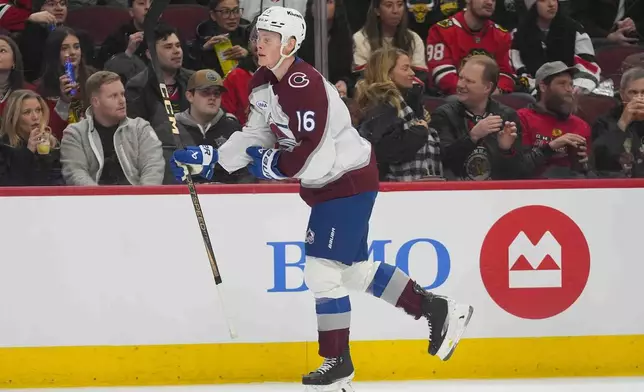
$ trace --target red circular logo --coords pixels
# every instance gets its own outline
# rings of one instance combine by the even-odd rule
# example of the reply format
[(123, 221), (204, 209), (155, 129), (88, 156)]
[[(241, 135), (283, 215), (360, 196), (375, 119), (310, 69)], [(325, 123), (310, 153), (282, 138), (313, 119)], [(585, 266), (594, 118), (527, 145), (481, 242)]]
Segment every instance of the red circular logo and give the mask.
[(518, 208), (501, 217), (492, 227), (485, 238), (481, 249), (480, 262), (481, 276), (486, 289), (495, 303), (509, 313), (525, 319), (544, 319), (560, 314), (574, 304), (584, 290), (590, 271), (590, 254), (587, 242), (580, 228), (567, 215), (553, 208), (535, 205)]

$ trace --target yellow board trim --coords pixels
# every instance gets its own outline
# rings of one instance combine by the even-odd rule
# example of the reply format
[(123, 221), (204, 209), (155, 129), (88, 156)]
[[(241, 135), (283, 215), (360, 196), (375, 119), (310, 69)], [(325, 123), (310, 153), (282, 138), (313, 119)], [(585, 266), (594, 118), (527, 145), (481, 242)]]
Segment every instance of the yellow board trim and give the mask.
[[(301, 375), (319, 366), (320, 360), (317, 354), (317, 343), (296, 343), (163, 345), (149, 346), (38, 347), (18, 348), (0, 348), (0, 388), (80, 387), (85, 386), (136, 386), (234, 383), (271, 381), (298, 382)], [(467, 339), (461, 342), (453, 358), (446, 363), (427, 355), (427, 341), (352, 341), (352, 355), (356, 369), (356, 380), (369, 381), (392, 380), (508, 378), (628, 376), (644, 376), (644, 335), (627, 336), (605, 336)]]

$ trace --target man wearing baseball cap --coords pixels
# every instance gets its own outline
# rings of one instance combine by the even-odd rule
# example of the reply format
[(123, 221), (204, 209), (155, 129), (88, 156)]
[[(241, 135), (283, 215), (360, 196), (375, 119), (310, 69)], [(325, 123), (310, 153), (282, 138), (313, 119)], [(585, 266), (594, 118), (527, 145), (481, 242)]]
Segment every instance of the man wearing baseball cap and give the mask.
[[(235, 132), (241, 131), (242, 126), (234, 116), (225, 112), (221, 107), (221, 94), (226, 91), (222, 79), (218, 73), (209, 69), (203, 69), (192, 74), (188, 81), (185, 95), (190, 105), (189, 109), (177, 114), (176, 119), (182, 141), (187, 146), (210, 145), (217, 149)], [(211, 182), (229, 183), (252, 182), (254, 178), (244, 169), (230, 174), (218, 166)], [(198, 181), (196, 175), (193, 180)]]
[(535, 75), (535, 81), (537, 89), (537, 103), (527, 108), (521, 109), (518, 112), (523, 132), (522, 137), (523, 145), (535, 148), (543, 148), (547, 143), (554, 152), (538, 170), (536, 174), (541, 177), (573, 178), (588, 173), (588, 157), (586, 152), (590, 150), (591, 134), (590, 126), (580, 118), (573, 114), (575, 99), (573, 91), (573, 77), (578, 70), (560, 61), (546, 63), (538, 69)]

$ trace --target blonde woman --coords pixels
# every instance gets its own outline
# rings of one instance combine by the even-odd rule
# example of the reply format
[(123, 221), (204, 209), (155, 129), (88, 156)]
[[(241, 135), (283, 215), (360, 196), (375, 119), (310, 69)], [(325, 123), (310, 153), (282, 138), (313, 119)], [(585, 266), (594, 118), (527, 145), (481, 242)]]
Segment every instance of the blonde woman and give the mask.
[(10, 94), (3, 112), (0, 133), (2, 140), (0, 148), (0, 168), (3, 185), (16, 186), (43, 185), (57, 185), (61, 183), (58, 141), (52, 134), (48, 124), (50, 114), (48, 106), (41, 96), (30, 90), (16, 90)]
[(364, 79), (358, 82), (356, 89), (356, 101), (363, 115), (359, 129), (362, 136), (372, 143), (378, 164), (381, 181), (418, 181), (442, 176), (442, 169), (438, 135), (437, 131), (428, 126), (429, 116), (422, 103), (422, 86), (414, 82), (415, 73), (412, 69), (410, 58), (406, 52), (395, 48), (383, 48), (372, 53), (364, 72)]

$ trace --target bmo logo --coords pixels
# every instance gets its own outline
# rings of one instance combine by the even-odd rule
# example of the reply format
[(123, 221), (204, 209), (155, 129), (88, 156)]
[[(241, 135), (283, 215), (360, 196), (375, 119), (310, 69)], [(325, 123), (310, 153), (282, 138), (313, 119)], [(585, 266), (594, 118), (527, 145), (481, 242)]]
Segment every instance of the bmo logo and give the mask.
[(497, 305), (512, 315), (527, 319), (546, 319), (562, 313), (576, 302), (585, 288), (590, 272), (590, 254), (587, 242), (582, 231), (572, 219), (560, 211), (549, 207), (534, 205), (519, 208), (509, 212), (494, 223), (486, 236), (481, 250), (480, 265), (481, 276), (485, 287), (490, 296)]

